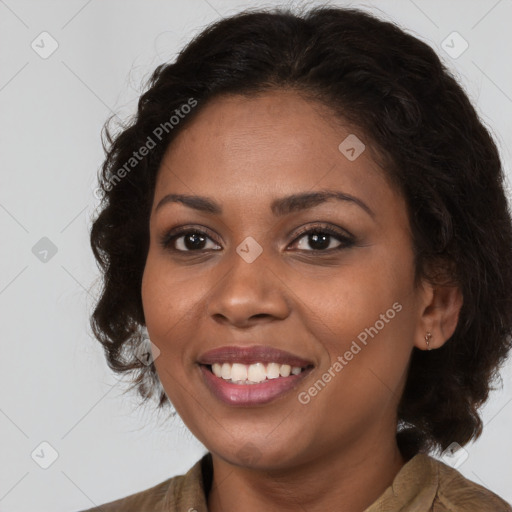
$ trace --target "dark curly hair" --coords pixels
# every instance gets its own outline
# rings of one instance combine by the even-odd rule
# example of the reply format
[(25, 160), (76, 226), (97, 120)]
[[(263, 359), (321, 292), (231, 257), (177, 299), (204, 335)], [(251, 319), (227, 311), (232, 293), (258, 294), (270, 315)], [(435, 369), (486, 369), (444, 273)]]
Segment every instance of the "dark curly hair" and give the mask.
[[(272, 90), (293, 90), (328, 107), (336, 118), (362, 131), (389, 179), (406, 200), (414, 244), (416, 278), (460, 287), (464, 301), (454, 335), (440, 348), (429, 352), (413, 348), (405, 387), (398, 409), (397, 443), (407, 458), (420, 451), (444, 450), (454, 441), (463, 446), (481, 435), (483, 426), (477, 410), (486, 400), (512, 345), (512, 225), (504, 188), (504, 175), (496, 145), (462, 88), (431, 48), (396, 25), (356, 9), (321, 6), (299, 13), (287, 9), (247, 10), (208, 26), (181, 51), (174, 62), (161, 64), (153, 71), (138, 102), (137, 114), (113, 136), (109, 118), (105, 124), (102, 141), (106, 157), (98, 176), (102, 199), (90, 233), (91, 247), (102, 272), (102, 291), (90, 320), (94, 336), (102, 343), (110, 368), (116, 372), (135, 372), (130, 389), (137, 388), (143, 404), (158, 391), (157, 411), (171, 405), (159, 381), (154, 364), (146, 365), (136, 357), (145, 325), (141, 296), (141, 282), (149, 245), (149, 221), (157, 172), (168, 144), (211, 98), (229, 94), (250, 96)], [(151, 147), (143, 156), (133, 157), (137, 148)]]

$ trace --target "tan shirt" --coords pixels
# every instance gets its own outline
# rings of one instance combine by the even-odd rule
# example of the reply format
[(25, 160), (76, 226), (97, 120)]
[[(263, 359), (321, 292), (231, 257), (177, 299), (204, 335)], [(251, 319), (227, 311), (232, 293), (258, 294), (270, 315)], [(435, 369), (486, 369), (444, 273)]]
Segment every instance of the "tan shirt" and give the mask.
[[(399, 470), (392, 483), (371, 506), (363, 512), (512, 512), (512, 507), (491, 491), (465, 478), (455, 469), (425, 454), (419, 453), (413, 457)], [(173, 477), (151, 488), (82, 512), (207, 512), (207, 496), (211, 485), (212, 477), (211, 455), (206, 453), (186, 474)]]

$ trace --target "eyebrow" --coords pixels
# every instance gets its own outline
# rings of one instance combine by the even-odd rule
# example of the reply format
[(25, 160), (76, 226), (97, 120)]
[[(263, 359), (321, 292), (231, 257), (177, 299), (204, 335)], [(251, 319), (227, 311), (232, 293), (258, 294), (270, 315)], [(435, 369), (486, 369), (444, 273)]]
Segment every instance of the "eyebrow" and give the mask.
[[(326, 190), (312, 192), (300, 193), (276, 199), (271, 204), (271, 210), (274, 216), (283, 216), (295, 212), (315, 207), (332, 199), (356, 204), (373, 218), (375, 214), (368, 205), (358, 198), (349, 194), (337, 191)], [(177, 194), (168, 194), (161, 199), (155, 209), (155, 213), (166, 204), (173, 203), (180, 203), (188, 207), (199, 211), (216, 215), (222, 215), (222, 208), (217, 202), (210, 198), (202, 196)]]

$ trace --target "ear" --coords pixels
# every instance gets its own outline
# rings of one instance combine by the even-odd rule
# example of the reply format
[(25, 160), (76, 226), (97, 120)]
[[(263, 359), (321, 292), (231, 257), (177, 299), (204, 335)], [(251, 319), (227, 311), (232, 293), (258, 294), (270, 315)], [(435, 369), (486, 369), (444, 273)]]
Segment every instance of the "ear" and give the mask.
[(420, 312), (420, 316), (414, 342), (414, 345), (421, 350), (427, 350), (426, 334), (431, 333), (428, 346), (432, 349), (440, 348), (453, 334), (457, 326), (459, 315), (463, 302), (462, 292), (458, 286), (451, 285), (435, 286), (427, 282), (423, 282), (422, 302)]

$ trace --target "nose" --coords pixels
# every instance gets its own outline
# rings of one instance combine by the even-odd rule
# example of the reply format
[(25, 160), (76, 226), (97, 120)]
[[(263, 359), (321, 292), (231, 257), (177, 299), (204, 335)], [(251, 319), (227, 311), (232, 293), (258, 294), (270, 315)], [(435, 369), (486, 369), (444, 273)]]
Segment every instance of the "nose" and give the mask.
[(234, 252), (228, 270), (216, 285), (208, 300), (208, 315), (218, 323), (229, 324), (238, 327), (249, 327), (257, 323), (274, 321), (278, 319), (282, 320), (290, 314), (290, 309), (286, 294), (286, 286), (269, 264), (266, 258), (260, 256), (250, 264)]

